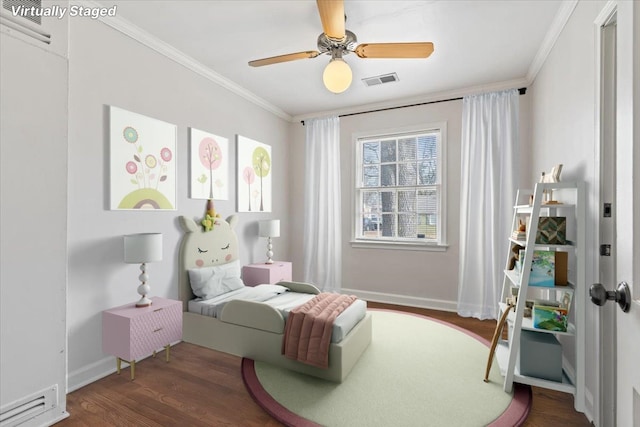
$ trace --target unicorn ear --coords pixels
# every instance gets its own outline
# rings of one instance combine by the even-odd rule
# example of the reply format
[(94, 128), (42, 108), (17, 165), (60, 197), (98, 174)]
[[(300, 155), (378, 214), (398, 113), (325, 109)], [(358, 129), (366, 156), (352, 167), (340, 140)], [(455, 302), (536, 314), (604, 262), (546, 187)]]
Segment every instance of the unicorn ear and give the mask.
[(226, 220), (229, 224), (231, 229), (234, 229), (238, 222), (238, 215), (230, 215)]
[(193, 219), (189, 218), (185, 216), (181, 216), (178, 218), (179, 222), (182, 229), (185, 233), (191, 233), (197, 231), (198, 227)]

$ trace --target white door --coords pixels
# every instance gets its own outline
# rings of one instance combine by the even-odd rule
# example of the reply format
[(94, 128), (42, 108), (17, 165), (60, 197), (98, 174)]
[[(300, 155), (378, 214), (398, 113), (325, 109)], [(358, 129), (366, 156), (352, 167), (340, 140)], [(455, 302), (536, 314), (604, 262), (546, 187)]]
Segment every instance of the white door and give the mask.
[[(617, 241), (615, 250), (617, 254), (616, 270), (617, 282), (626, 281), (631, 289), (633, 300), (628, 313), (623, 313), (620, 309), (616, 309), (617, 361), (617, 372), (616, 413), (617, 425), (623, 427), (640, 427), (640, 85), (640, 2), (620, 1), (618, 5), (617, 22), (617, 124), (616, 198), (617, 202)], [(618, 284), (608, 284), (613, 288)]]

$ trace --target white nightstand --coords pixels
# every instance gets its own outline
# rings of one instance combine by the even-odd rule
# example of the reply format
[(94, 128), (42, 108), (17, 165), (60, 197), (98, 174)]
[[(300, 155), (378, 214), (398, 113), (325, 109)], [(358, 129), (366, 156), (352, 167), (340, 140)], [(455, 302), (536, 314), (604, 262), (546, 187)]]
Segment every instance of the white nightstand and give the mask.
[(274, 284), (280, 281), (292, 281), (292, 263), (283, 261), (274, 261), (273, 264), (266, 264), (262, 263), (252, 264), (243, 267), (242, 272), (242, 280), (246, 286), (253, 286), (261, 284)]
[(182, 302), (158, 297), (154, 297), (152, 305), (147, 307), (137, 307), (132, 303), (111, 309), (103, 311), (103, 333), (102, 340), (103, 352), (117, 357), (117, 372), (120, 373), (122, 359), (131, 365), (131, 381), (135, 375), (135, 362), (151, 354), (155, 355), (157, 350), (164, 348), (166, 353), (166, 361), (169, 362), (170, 352), (170, 344), (182, 340)]

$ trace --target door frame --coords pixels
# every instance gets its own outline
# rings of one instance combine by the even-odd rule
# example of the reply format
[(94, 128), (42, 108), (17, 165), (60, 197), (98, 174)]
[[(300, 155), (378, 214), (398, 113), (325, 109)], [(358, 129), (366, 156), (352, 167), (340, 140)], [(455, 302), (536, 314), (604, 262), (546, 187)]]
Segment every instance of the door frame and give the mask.
[[(593, 393), (593, 420), (596, 426), (611, 426), (616, 425), (615, 409), (616, 405), (616, 323), (615, 304), (608, 304), (595, 310), (595, 324), (597, 328), (598, 344), (598, 354), (596, 358), (596, 366), (598, 367), (597, 384)], [(596, 41), (595, 45), (596, 49), (596, 104), (595, 109), (597, 117), (595, 123), (595, 180), (597, 199), (596, 243), (599, 247), (601, 232), (602, 210), (604, 202), (613, 200), (605, 200), (605, 190), (603, 186), (604, 175), (602, 171), (604, 159), (602, 154), (607, 142), (605, 133), (608, 129), (604, 125), (605, 120), (611, 120), (608, 116), (611, 112), (605, 109), (605, 95), (607, 74), (603, 71), (604, 63), (604, 45), (603, 28), (615, 22), (617, 15), (617, 1), (610, 1), (605, 6), (594, 21)], [(601, 280), (600, 256), (594, 266), (596, 271), (593, 277)], [(613, 256), (615, 257), (615, 241), (611, 241)], [(615, 286), (613, 282), (603, 284), (608, 288)], [(616, 216), (616, 206), (614, 202), (612, 216)], [(617, 123), (610, 123), (615, 130)], [(615, 169), (612, 173), (615, 179)]]

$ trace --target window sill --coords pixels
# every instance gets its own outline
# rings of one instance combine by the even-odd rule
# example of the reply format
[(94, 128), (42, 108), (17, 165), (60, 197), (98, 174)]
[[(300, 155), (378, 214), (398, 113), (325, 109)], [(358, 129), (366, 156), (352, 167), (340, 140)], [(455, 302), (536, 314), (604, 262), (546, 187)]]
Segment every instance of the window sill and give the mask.
[(402, 250), (423, 251), (444, 252), (448, 249), (449, 245), (445, 244), (430, 243), (410, 242), (388, 241), (381, 241), (357, 239), (357, 240), (350, 240), (351, 247), (357, 249), (381, 249)]

